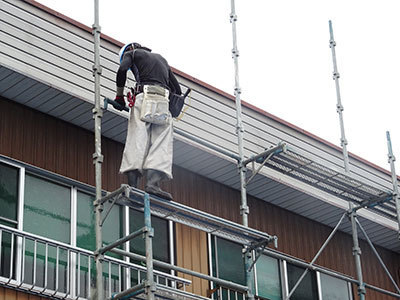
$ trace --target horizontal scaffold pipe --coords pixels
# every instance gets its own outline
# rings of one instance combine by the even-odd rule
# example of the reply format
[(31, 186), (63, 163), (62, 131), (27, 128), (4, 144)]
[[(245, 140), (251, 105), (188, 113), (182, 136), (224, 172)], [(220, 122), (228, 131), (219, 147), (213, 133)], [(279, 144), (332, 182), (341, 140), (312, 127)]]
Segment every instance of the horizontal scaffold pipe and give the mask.
[(129, 186), (125, 184), (122, 184), (121, 187), (114, 191), (108, 194), (99, 200), (95, 202), (95, 205), (102, 204), (116, 196), (117, 196), (126, 191), (127, 188), (129, 188)]
[(117, 294), (115, 294), (110, 298), (108, 298), (109, 300), (114, 299), (120, 299), (124, 297), (128, 296), (132, 297), (141, 291), (145, 286), (145, 282), (143, 282), (130, 288), (124, 291)]
[(261, 153), (251, 157), (243, 161), (243, 165), (245, 166), (249, 163), (255, 161), (256, 161), (261, 158), (264, 158), (270, 155), (271, 154), (277, 154), (283, 151), (284, 153), (286, 150), (286, 143), (279, 143), (279, 144), (273, 147), (266, 150)]
[[(174, 270), (180, 272), (213, 282), (223, 287), (241, 292), (245, 293), (248, 291), (248, 287), (228, 281), (207, 275), (197, 272), (176, 266), (157, 260), (153, 260), (153, 264), (159, 267)], [(146, 257), (136, 254), (128, 252), (116, 248), (111, 250), (113, 253), (124, 256), (129, 257), (136, 260), (142, 261), (146, 261)]]
[[(299, 260), (287, 255), (279, 253), (269, 249), (265, 249), (263, 252), (267, 255), (279, 259), (284, 260), (294, 265), (301, 267), (310, 269), (324, 274), (356, 284), (359, 284), (358, 280), (354, 279), (354, 278), (331, 271)], [(365, 287), (378, 292), (395, 297), (400, 299), (400, 294), (385, 290), (381, 288), (365, 283)]]
[(112, 243), (99, 249), (97, 252), (101, 255), (109, 251), (114, 248), (119, 246), (132, 239), (146, 232), (150, 231), (150, 229), (146, 227), (144, 227), (124, 237), (119, 239)]
[(182, 136), (191, 140), (202, 145), (207, 147), (220, 153), (236, 160), (236, 161), (240, 161), (240, 157), (233, 153), (232, 153), (214, 145), (203, 140), (199, 138), (197, 138), (192, 135), (188, 134), (183, 131), (176, 128), (174, 128), (174, 132), (181, 136)]

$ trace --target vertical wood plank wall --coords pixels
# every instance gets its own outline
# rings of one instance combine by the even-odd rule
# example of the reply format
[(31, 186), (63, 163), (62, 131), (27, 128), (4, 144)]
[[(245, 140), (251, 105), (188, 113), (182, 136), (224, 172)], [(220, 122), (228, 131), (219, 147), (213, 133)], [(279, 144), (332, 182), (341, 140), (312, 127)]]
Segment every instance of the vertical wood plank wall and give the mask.
[[(88, 184), (94, 185), (94, 169), (91, 157), (93, 152), (93, 133), (0, 97), (0, 154), (40, 167)], [(331, 231), (328, 227), (252, 197), (249, 197), (250, 214), (249, 225), (254, 228), (278, 236), (279, 240), (278, 250), (307, 261), (311, 260)], [(239, 212), (240, 193), (237, 191), (181, 168), (174, 166), (174, 180), (164, 186), (173, 194), (176, 201), (241, 224)], [(201, 272), (207, 272), (205, 268), (207, 257), (205, 235), (177, 224), (176, 228), (177, 246), (177, 264), (184, 266), (192, 266)], [(339, 231), (318, 260), (317, 264), (355, 277), (355, 268), (352, 253), (352, 237)], [(102, 144), (104, 157), (103, 170), (103, 188), (110, 191), (115, 189), (126, 180), (118, 171), (123, 149), (123, 145), (103, 137)], [(363, 274), (366, 282), (388, 290), (395, 291), (366, 242), (361, 240)], [(377, 248), (392, 275), (399, 285), (400, 255), (382, 248)], [(367, 289), (367, 300), (395, 299)], [(204, 282), (194, 280), (194, 290), (205, 294), (207, 288)], [(5, 293), (3, 288), (0, 292), (0, 300)]]
[(33, 295), (28, 294), (21, 292), (17, 292), (17, 291), (1, 287), (0, 288), (0, 300), (45, 300), (45, 298)]
[[(206, 233), (196, 229), (180, 224), (176, 224), (175, 228), (176, 258), (176, 262), (178, 266), (208, 275), (209, 274), (207, 248), (207, 237)], [(208, 281), (192, 276), (180, 273), (177, 275), (192, 281), (192, 285), (186, 290), (203, 296), (207, 296), (207, 292), (209, 288)]]

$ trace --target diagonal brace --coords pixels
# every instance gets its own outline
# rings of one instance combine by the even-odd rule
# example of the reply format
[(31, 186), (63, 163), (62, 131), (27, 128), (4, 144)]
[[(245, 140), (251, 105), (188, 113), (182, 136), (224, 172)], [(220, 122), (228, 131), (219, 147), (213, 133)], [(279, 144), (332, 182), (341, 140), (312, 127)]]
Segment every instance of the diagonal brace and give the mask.
[[(341, 224), (344, 218), (347, 214), (345, 211), (337, 224), (322, 246), (313, 259), (310, 263), (309, 266), (312, 267), (315, 262), (331, 240)], [(285, 299), (285, 300), (289, 300), (301, 282), (307, 274), (309, 270), (309, 268), (306, 268), (303, 273), (298, 280), (292, 289), (289, 294)]]
[(356, 216), (355, 220), (366, 239), (369, 245), (373, 251), (377, 258), (379, 262), (388, 276), (395, 288), (398, 293), (400, 294), (400, 290), (390, 273), (384, 263), (379, 254), (373, 245), (366, 232), (359, 221), (357, 217)]

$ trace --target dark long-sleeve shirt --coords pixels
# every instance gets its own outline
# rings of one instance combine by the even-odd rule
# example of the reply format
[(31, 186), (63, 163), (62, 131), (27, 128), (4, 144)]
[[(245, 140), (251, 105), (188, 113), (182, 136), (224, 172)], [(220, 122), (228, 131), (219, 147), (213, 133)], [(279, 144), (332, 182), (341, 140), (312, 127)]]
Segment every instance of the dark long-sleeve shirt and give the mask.
[(180, 95), (182, 92), (178, 82), (165, 59), (159, 54), (154, 53), (141, 49), (137, 49), (132, 51), (127, 51), (124, 55), (117, 73), (116, 84), (117, 82), (117, 87), (125, 87), (127, 72), (130, 68), (134, 74), (136, 81), (140, 84), (154, 84), (162, 86), (170, 90), (170, 92)]

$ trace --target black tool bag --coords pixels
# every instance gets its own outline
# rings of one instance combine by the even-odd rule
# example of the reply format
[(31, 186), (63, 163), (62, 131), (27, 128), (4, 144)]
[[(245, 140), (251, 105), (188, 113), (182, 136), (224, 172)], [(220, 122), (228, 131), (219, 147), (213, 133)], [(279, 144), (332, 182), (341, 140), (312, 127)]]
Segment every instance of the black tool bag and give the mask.
[(188, 89), (184, 95), (182, 96), (172, 93), (169, 96), (169, 110), (174, 118), (178, 117), (182, 110), (184, 103), (185, 99), (190, 92), (191, 90), (192, 89)]

